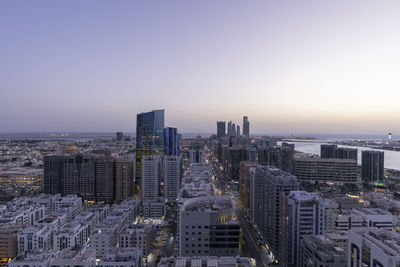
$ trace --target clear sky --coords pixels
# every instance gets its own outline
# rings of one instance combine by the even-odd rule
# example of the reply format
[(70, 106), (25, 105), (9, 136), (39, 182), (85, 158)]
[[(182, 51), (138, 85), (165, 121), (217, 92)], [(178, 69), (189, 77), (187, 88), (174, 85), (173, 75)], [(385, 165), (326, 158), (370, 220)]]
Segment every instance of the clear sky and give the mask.
[(348, 133), (371, 134), (400, 133), (400, 1), (337, 0), (333, 1), (231, 1), (226, 0), (194, 1), (81, 1), (1, 0), (0, 6), (0, 132), (69, 131), (135, 131), (136, 114), (154, 109), (166, 109), (166, 125), (178, 127), (181, 132), (216, 132), (216, 120), (242, 122), (243, 114), (249, 117), (252, 133)]

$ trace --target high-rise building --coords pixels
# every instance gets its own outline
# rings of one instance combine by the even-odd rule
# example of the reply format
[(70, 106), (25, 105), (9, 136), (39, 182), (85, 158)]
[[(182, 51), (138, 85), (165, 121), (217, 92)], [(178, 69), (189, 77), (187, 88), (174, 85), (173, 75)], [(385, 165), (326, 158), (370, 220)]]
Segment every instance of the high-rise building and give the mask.
[(243, 135), (249, 138), (250, 134), (250, 124), (247, 116), (244, 116), (243, 119)]
[(217, 121), (217, 138), (221, 138), (226, 136), (226, 122), (224, 121)]
[(164, 139), (165, 151), (165, 155), (170, 156), (179, 156), (179, 137), (177, 133), (177, 128), (167, 127), (164, 130)]
[(252, 174), (251, 169), (256, 167), (256, 163), (255, 162), (247, 161), (241, 161), (240, 164), (239, 186), (239, 197), (242, 204), (246, 210), (248, 210), (250, 206), (249, 207), (250, 199), (250, 182), (251, 176)]
[(101, 202), (112, 203), (114, 199), (114, 188), (115, 166), (115, 161), (113, 157), (109, 156), (105, 156), (101, 155), (101, 156), (96, 157), (95, 166), (95, 176), (96, 174), (95, 188), (96, 202)]
[(115, 178), (115, 201), (120, 202), (132, 196), (134, 192), (134, 159), (130, 157), (122, 157), (116, 159)]
[(190, 156), (189, 155), (190, 160), (190, 164), (195, 163), (205, 163), (205, 157), (204, 144), (201, 142), (192, 142), (190, 148), (189, 152)]
[(358, 170), (357, 161), (350, 159), (322, 158), (313, 158), (302, 156), (298, 156), (300, 157), (295, 157), (294, 164), (294, 174), (299, 180), (310, 181), (336, 182), (353, 183), (358, 182)]
[(141, 172), (142, 170), (141, 189), (141, 195), (142, 199), (155, 199), (159, 197), (160, 193), (160, 165), (161, 163), (160, 156), (157, 155), (153, 156), (142, 156), (142, 165)]
[(181, 157), (175, 156), (164, 157), (163, 162), (164, 185), (164, 191), (165, 199), (170, 202), (175, 202), (177, 201), (180, 188), (180, 184), (182, 168), (181, 163)]
[(281, 169), (292, 174), (294, 173), (294, 157), (295, 151), (294, 144), (282, 143), (281, 152)]
[(345, 159), (352, 159), (357, 161), (358, 159), (358, 150), (354, 148), (350, 148), (340, 147), (335, 149), (335, 156), (336, 158)]
[(279, 249), (282, 242), (279, 237), (280, 227), (280, 200), (281, 193), (287, 194), (291, 191), (298, 190), (298, 185), (297, 178), (294, 176), (277, 168), (264, 166), (257, 166), (255, 170), (254, 182), (252, 196), (254, 199), (253, 215), (255, 224), (274, 255), (279, 259)]
[(117, 132), (116, 135), (116, 140), (120, 142), (121, 141), (123, 141), (123, 133), (121, 132)]
[(230, 121), (228, 122), (227, 131), (227, 135), (228, 137), (232, 136), (233, 132), (232, 134), (232, 121)]
[(331, 144), (321, 144), (320, 151), (321, 149), (320, 154), (321, 158), (335, 158), (335, 150), (337, 147), (337, 145)]
[(241, 135), (240, 132), (240, 125), (236, 125), (238, 126), (235, 128), (237, 128), (236, 132), (236, 136), (240, 136)]
[(281, 203), (280, 238), (281, 242), (280, 251), (280, 257), (281, 259), (280, 266), (285, 266), (300, 267), (301, 259), (300, 247), (302, 238), (308, 235), (319, 235), (324, 233), (324, 222), (325, 212), (324, 201), (319, 193), (310, 193), (303, 191), (291, 191), (287, 196), (283, 195), (281, 197)]
[(363, 181), (367, 183), (378, 181), (383, 181), (384, 175), (384, 152), (382, 151), (366, 150), (368, 151), (362, 151), (362, 157), (361, 176)]
[(164, 144), (164, 139), (163, 132), (165, 127), (164, 124), (164, 110), (152, 110), (154, 111), (143, 113), (137, 114), (136, 139), (136, 177), (135, 182), (137, 187), (140, 188), (141, 182), (141, 165), (142, 157), (148, 155), (163, 155), (165, 149)]
[(179, 246), (180, 256), (238, 256), (239, 250), (240, 226), (235, 215), (233, 202), (229, 196), (204, 196), (187, 200), (180, 206), (179, 215)]
[(278, 168), (281, 168), (282, 166), (282, 161), (281, 163), (282, 158), (281, 151), (281, 147), (278, 146), (268, 147), (268, 165), (274, 166)]
[(76, 155), (65, 155), (64, 160), (64, 195), (76, 195), (80, 196), (85, 200), (95, 201), (95, 157), (91, 155), (81, 154)]
[(337, 145), (333, 144), (321, 144), (320, 151), (321, 149), (321, 158), (329, 158), (348, 159), (352, 159), (357, 161), (358, 157), (358, 150), (353, 148), (339, 147)]
[(60, 193), (60, 194), (64, 195), (64, 182), (63, 184), (64, 178), (64, 155), (45, 155), (44, 158), (44, 194), (56, 194)]
[(236, 128), (236, 124), (234, 123), (232, 123), (231, 137), (232, 136), (237, 136)]
[(229, 154), (227, 168), (229, 177), (237, 182), (239, 181), (240, 162), (246, 160), (246, 149), (242, 147), (230, 147), (228, 153)]
[(267, 164), (268, 166), (268, 159), (269, 147), (265, 146), (261, 146), (257, 147), (257, 158), (258, 164), (266, 166)]

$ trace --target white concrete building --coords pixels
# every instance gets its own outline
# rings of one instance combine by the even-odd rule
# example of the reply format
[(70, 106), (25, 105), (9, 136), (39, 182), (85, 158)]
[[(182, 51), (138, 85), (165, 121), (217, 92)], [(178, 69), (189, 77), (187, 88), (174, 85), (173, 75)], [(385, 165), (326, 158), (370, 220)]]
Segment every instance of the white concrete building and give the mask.
[(281, 263), (285, 266), (300, 266), (301, 259), (300, 244), (303, 237), (309, 235), (319, 235), (324, 233), (324, 221), (325, 213), (324, 202), (319, 193), (310, 193), (303, 191), (291, 191), (287, 196), (283, 195), (281, 207), (280, 233), (281, 245), (280, 250)]
[[(298, 266), (305, 267), (323, 266), (326, 267), (347, 267), (347, 254), (346, 247), (344, 247), (339, 243), (334, 240), (330, 239), (328, 235), (308, 235), (303, 237), (300, 247), (301, 262), (298, 263)], [(347, 239), (347, 236), (342, 237)]]
[(72, 248), (76, 246), (82, 246), (88, 243), (89, 235), (89, 226), (78, 223), (67, 223), (60, 228), (58, 232), (54, 234), (53, 239), (53, 248), (59, 250), (68, 249)]
[(179, 203), (183, 203), (188, 199), (194, 198), (202, 196), (211, 196), (215, 194), (213, 186), (213, 180), (212, 169), (211, 165), (207, 164), (191, 164), (188, 171), (187, 169), (183, 176), (181, 184), (181, 188), (179, 192)]
[(53, 233), (52, 229), (48, 227), (43, 225), (38, 225), (40, 226), (35, 226), (29, 227), (21, 231), (18, 235), (18, 254), (22, 254), (27, 252), (47, 250), (53, 249)]
[(241, 257), (202, 257), (197, 256), (193, 257), (177, 257), (163, 258), (159, 261), (158, 267), (253, 267), (253, 265), (249, 258)]
[(363, 208), (359, 209), (331, 209), (327, 210), (326, 215), (326, 231), (334, 231), (338, 230), (342, 231), (349, 230), (356, 227), (364, 227), (368, 228), (373, 227), (382, 228), (392, 230), (394, 218), (392, 214), (388, 212), (378, 208)]
[(118, 236), (122, 226), (112, 221), (106, 221), (101, 224), (96, 225), (91, 235), (91, 241), (90, 246), (96, 249), (96, 256), (102, 256), (108, 253), (113, 249), (117, 247), (119, 241)]
[(381, 267), (396, 267), (400, 266), (400, 234), (395, 232), (382, 229), (371, 229), (364, 228), (360, 229), (353, 229), (349, 232), (348, 251), (347, 255), (348, 259), (348, 266), (351, 267), (374, 266)]
[(58, 198), (55, 202), (55, 211), (58, 212), (67, 214), (67, 220), (72, 220), (82, 209), (82, 198), (75, 195), (69, 195), (64, 197)]
[(111, 251), (102, 257), (98, 263), (97, 267), (141, 267), (142, 259), (142, 251), (138, 249), (134, 249), (131, 248), (127, 249), (116, 249), (112, 251)]
[(30, 203), (24, 203), (20, 205), (8, 205), (7, 213), (6, 212), (0, 216), (0, 223), (14, 223), (24, 225), (28, 227), (33, 226), (35, 223), (43, 218), (45, 213), (45, 206), (41, 205), (34, 204)]
[(20, 255), (13, 259), (7, 266), (10, 267), (50, 267), (51, 262), (59, 255), (59, 251), (55, 250), (55, 251), (40, 252), (28, 253)]
[(72, 267), (76, 266), (77, 267), (96, 267), (96, 253), (95, 249), (84, 247), (79, 247), (73, 249), (65, 250), (61, 251), (61, 252), (56, 258), (51, 261), (50, 266), (53, 267)]

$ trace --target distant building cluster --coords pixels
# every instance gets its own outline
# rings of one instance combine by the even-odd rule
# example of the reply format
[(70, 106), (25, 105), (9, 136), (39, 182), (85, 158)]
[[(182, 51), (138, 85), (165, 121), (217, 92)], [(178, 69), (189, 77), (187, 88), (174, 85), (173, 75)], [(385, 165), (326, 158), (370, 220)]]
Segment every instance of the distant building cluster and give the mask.
[(0, 200), (0, 265), (15, 267), (139, 267), (144, 266), (175, 267), (239, 267), (262, 266), (318, 267), (322, 266), (357, 267), (369, 266), (400, 267), (400, 195), (387, 188), (387, 171), (384, 167), (384, 152), (371, 149), (359, 150), (334, 143), (321, 144), (320, 155), (307, 154), (296, 151), (294, 141), (288, 137), (250, 135), (250, 119), (244, 115), (242, 126), (233, 122), (217, 121), (217, 133), (206, 138), (195, 136), (183, 138), (177, 128), (165, 126), (164, 110), (153, 111), (137, 114), (136, 139), (118, 131), (107, 139), (18, 141), (8, 140), (0, 143), (0, 181), (4, 195)]

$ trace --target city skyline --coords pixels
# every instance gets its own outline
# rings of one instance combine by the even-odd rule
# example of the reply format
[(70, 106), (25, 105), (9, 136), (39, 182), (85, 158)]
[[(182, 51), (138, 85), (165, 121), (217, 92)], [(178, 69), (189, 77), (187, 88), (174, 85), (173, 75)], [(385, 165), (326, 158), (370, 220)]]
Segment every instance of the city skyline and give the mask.
[(1, 132), (94, 132), (135, 131), (135, 114), (145, 110), (164, 109), (168, 111), (168, 125), (179, 128), (183, 132), (215, 132), (215, 121), (221, 120), (241, 122), (242, 115), (248, 115), (252, 124), (251, 133), (287, 133), (380, 134), (400, 132), (398, 103), (400, 79), (395, 71), (399, 68), (400, 22), (398, 15), (400, 3), (391, 0), (387, 6), (373, 1), (353, 1), (322, 3), (318, 1), (294, 2), (255, 2), (250, 5), (238, 1), (189, 3), (175, 2), (120, 2), (111, 4), (103, 1), (68, 2), (37, 1), (33, 2), (1, 1), (0, 6), (0, 23), (7, 26), (1, 29), (0, 96), (3, 101), (0, 111)]

